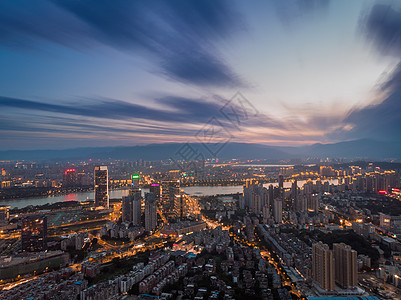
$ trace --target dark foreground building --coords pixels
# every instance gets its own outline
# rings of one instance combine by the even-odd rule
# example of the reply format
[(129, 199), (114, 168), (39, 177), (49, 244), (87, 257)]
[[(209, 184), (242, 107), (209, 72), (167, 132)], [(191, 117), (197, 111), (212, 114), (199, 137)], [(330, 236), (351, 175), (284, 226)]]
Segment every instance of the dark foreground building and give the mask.
[(21, 236), (22, 248), (22, 252), (36, 252), (43, 251), (47, 249), (47, 216), (30, 216), (23, 219), (22, 220)]

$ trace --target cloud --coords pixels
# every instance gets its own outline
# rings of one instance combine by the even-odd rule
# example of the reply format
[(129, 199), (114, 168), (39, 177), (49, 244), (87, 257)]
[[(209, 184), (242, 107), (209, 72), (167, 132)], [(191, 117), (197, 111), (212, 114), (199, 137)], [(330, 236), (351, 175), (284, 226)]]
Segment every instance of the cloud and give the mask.
[(380, 3), (382, 4), (377, 4), (372, 7), (368, 14), (362, 17), (362, 30), (366, 36), (383, 55), (393, 55), (399, 58), (401, 57), (401, 9), (397, 9), (391, 5)]
[(178, 0), (174, 1), (153, 0), (143, 1), (126, 1), (122, 0), (108, 1), (99, 0), (73, 1), (53, 0), (55, 1), (42, 1), (37, 4), (30, 1), (10, 1), (3, 3), (0, 15), (0, 41), (3, 46), (14, 47), (35, 47), (36, 41), (46, 41), (59, 44), (76, 49), (90, 49), (103, 45), (138, 56), (144, 57), (157, 65), (162, 75), (182, 82), (204, 86), (246, 86), (224, 60), (218, 50), (218, 43), (227, 40), (236, 32), (243, 29), (243, 20), (240, 14), (235, 11), (233, 3), (225, 0), (215, 1), (211, 0), (195, 1)]
[[(190, 99), (169, 96), (156, 100), (159, 108), (155, 107), (154, 108), (118, 100), (101, 98), (99, 99), (82, 99), (80, 103), (52, 104), (30, 100), (6, 97), (0, 97), (0, 105), (3, 109), (8, 108), (38, 111), (46, 114), (51, 113), (55, 113), (115, 120), (120, 120), (141, 119), (164, 122), (189, 123), (204, 123), (208, 121), (213, 114), (218, 114), (219, 104), (212, 102), (208, 102), (203, 99)], [(162, 109), (162, 105), (168, 109)]]
[(332, 136), (335, 136), (341, 139), (358, 139), (365, 138), (386, 141), (401, 141), (401, 138), (399, 128), (401, 128), (401, 108), (400, 104), (401, 100), (401, 88), (393, 92), (388, 98), (381, 103), (376, 105), (372, 105), (364, 108), (351, 111), (344, 121), (344, 128), (338, 130), (332, 133)]
[[(377, 93), (385, 92), (386, 96), (383, 101), (363, 108), (356, 108), (351, 110), (342, 122), (343, 127), (333, 132), (330, 136), (342, 139), (356, 139), (365, 138), (388, 141), (401, 141), (399, 130), (401, 126), (401, 61), (380, 85)], [(391, 5), (385, 4), (381, 3), (373, 5), (367, 14), (363, 15), (361, 19), (361, 29), (367, 39), (381, 55), (391, 56), (401, 60), (401, 9), (397, 9)]]
[[(310, 127), (308, 122), (287, 122), (287, 120), (279, 120), (262, 114), (250, 115), (238, 125), (233, 123), (226, 115), (222, 114), (221, 109), (228, 100), (215, 96), (213, 101), (205, 99), (191, 99), (174, 96), (164, 96), (153, 100), (154, 104), (149, 106), (134, 104), (124, 101), (104, 98), (96, 99), (80, 99), (74, 102), (59, 104), (60, 100), (48, 103), (26, 99), (0, 97), (0, 135), (3, 141), (24, 136), (30, 139), (38, 138), (42, 136), (56, 140), (79, 139), (92, 139), (96, 142), (104, 137), (122, 142), (131, 137), (131, 143), (178, 141), (195, 139), (195, 135), (213, 118), (217, 121), (239, 141), (251, 141), (263, 139), (267, 140), (274, 137), (275, 142), (280, 139), (284, 141), (295, 140), (300, 137), (315, 138), (316, 134), (322, 136), (322, 132)], [(239, 113), (244, 109), (235, 102), (229, 102), (232, 110)]]
[(306, 21), (311, 20), (311, 17), (316, 16), (320, 17), (327, 12), (329, 7), (330, 1), (328, 0), (299, 0), (277, 1), (271, 1), (271, 2), (276, 13), (278, 17), (281, 21), (283, 25), (287, 26), (292, 25), (299, 25), (298, 21)]
[(398, 94), (397, 90), (401, 88), (401, 7), (396, 8), (394, 5), (377, 2), (379, 3), (372, 6), (368, 13), (361, 17), (361, 29), (363, 33), (368, 40), (381, 55), (391, 56), (399, 60), (398, 65), (393, 69), (379, 86), (380, 91), (387, 92), (392, 100), (394, 97), (390, 94), (394, 92), (394, 93)]

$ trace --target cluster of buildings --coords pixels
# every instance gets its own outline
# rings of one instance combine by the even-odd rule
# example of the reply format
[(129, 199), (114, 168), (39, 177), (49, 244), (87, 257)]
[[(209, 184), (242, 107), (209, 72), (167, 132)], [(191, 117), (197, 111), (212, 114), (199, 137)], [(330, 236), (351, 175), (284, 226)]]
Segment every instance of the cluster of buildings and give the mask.
[[(146, 193), (143, 200), (140, 186), (140, 175), (134, 174), (131, 181), (131, 188), (128, 196), (122, 198), (122, 222), (131, 223), (135, 226), (144, 226), (146, 231), (151, 232), (155, 230), (158, 222), (157, 215), (159, 213), (164, 222), (175, 222), (182, 218), (190, 216), (193, 217), (200, 217), (200, 207), (195, 199), (181, 192), (180, 187), (180, 180), (175, 179), (163, 180), (159, 183), (154, 182), (149, 185), (149, 193)], [(109, 208), (108, 183), (108, 170), (107, 166), (95, 167), (94, 175), (95, 185), (95, 206), (100, 207)], [(144, 220), (143, 222), (142, 213), (144, 214)]]
[(145, 208), (144, 212), (145, 216), (144, 225), (142, 219), (142, 202), (141, 190), (138, 188), (134, 189), (131, 189), (128, 196), (122, 198), (122, 222), (125, 223), (132, 224), (135, 226), (144, 226), (145, 230), (149, 232), (153, 231), (157, 225), (157, 206), (156, 199), (154, 193), (145, 193)]
[(161, 234), (165, 236), (176, 236), (176, 237), (191, 233), (200, 231), (206, 228), (207, 226), (206, 222), (202, 221), (180, 221), (182, 222), (172, 223), (168, 225), (167, 225), (161, 230)]
[(239, 204), (240, 209), (247, 209), (258, 216), (262, 216), (265, 224), (271, 219), (274, 223), (282, 223), (283, 219), (283, 210), (287, 204), (286, 200), (291, 199), (291, 205), (290, 209), (297, 212), (312, 212), (317, 213), (319, 209), (319, 200), (318, 193), (324, 191), (329, 186), (327, 181), (323, 184), (318, 180), (315, 185), (312, 181), (307, 181), (301, 189), (298, 189), (297, 180), (293, 181), (291, 189), (289, 190), (284, 189), (284, 179), (281, 174), (278, 179), (278, 186), (274, 188), (272, 184), (267, 188), (263, 186), (263, 184), (254, 183), (249, 179), (244, 187), (243, 195), (240, 195)]
[(30, 253), (24, 253), (19, 255), (2, 257), (0, 261), (0, 280), (11, 280), (16, 278), (20, 278), (27, 274), (33, 274), (38, 273), (54, 268), (58, 268), (67, 266), (70, 262), (70, 259), (68, 254), (58, 250), (59, 251), (53, 251)]
[[(224, 275), (232, 278), (232, 282), (242, 291), (244, 295), (261, 297), (261, 299), (273, 299), (272, 288), (281, 288), (281, 277), (275, 269), (266, 260), (261, 257), (259, 249), (241, 245), (234, 243), (233, 247), (228, 247), (220, 253), (225, 253), (226, 259), (221, 262), (218, 267), (216, 260), (212, 258), (206, 261), (202, 258), (198, 258), (191, 270), (194, 275), (184, 280), (185, 287), (184, 294), (193, 295), (194, 287), (198, 287), (198, 292), (194, 297), (202, 297), (206, 291), (211, 293), (210, 299), (217, 299), (219, 294), (223, 294), (225, 299), (236, 299), (236, 292), (233, 286), (222, 280), (217, 269), (220, 268)], [(204, 286), (197, 283), (205, 278), (210, 278), (210, 285)]]
[(339, 184), (339, 191), (350, 190), (356, 192), (380, 193), (382, 191), (388, 193), (392, 192), (393, 188), (400, 189), (400, 181), (399, 174), (394, 171), (381, 171), (377, 170), (375, 171), (362, 173), (362, 172), (359, 168), (353, 175), (342, 178)]
[(312, 261), (312, 249), (308, 245), (291, 233), (286, 233), (281, 231), (280, 227), (259, 224), (258, 229), (265, 241), (269, 243), (273, 250), (277, 253), (281, 260), (289, 269), (289, 273), (294, 275), (295, 282), (304, 280), (304, 278), (310, 278), (312, 275), (311, 271)]
[(132, 224), (128, 223), (124, 223), (118, 224), (114, 222), (109, 221), (101, 228), (100, 233), (100, 237), (104, 237), (106, 236), (112, 239), (128, 239), (132, 241), (136, 239), (136, 238), (144, 233), (144, 228), (141, 226), (133, 226)]
[(89, 239), (89, 236), (87, 232), (84, 232), (76, 234), (72, 234), (66, 237), (61, 240), (61, 250), (65, 251), (72, 248), (72, 249), (77, 250), (81, 250), (85, 244)]
[(349, 246), (343, 243), (334, 243), (331, 250), (328, 245), (321, 242), (315, 243), (311, 247), (292, 234), (281, 231), (278, 226), (270, 226), (260, 224), (258, 228), (262, 236), (269, 244), (284, 264), (288, 275), (293, 282), (300, 283), (300, 286), (311, 280), (313, 284), (313, 290), (315, 294), (323, 296), (359, 296), (365, 293), (358, 285), (358, 272), (364, 267), (370, 268), (371, 264), (370, 258), (365, 255), (358, 255), (356, 251)]
[(44, 300), (62, 300), (77, 299), (80, 295), (81, 291), (87, 288), (87, 282), (84, 278), (83, 274), (74, 272), (71, 268), (65, 268), (58, 271), (52, 272), (26, 282), (8, 290), (3, 290), (1, 296), (2, 299), (13, 300), (27, 299)]
[[(302, 211), (298, 212), (292, 211), (288, 211), (284, 213), (291, 224), (296, 225), (299, 229), (306, 228), (310, 228), (314, 226), (328, 226), (330, 222), (334, 219), (334, 214), (329, 211), (324, 210), (323, 212), (316, 212), (318, 213), (307, 211)], [(272, 225), (269, 221), (267, 224)]]
[(272, 214), (273, 216), (273, 220), (277, 223), (281, 223), (282, 219), (283, 203), (284, 199), (283, 176), (279, 177), (280, 182), (278, 187), (274, 188), (271, 184), (268, 189), (261, 184), (255, 183), (251, 180), (247, 180), (244, 188), (243, 195), (240, 195), (239, 201), (239, 205), (240, 209), (247, 209), (258, 216), (262, 215), (265, 220), (269, 219)]
[(209, 253), (215, 251), (219, 253), (223, 251), (228, 247), (230, 240), (229, 234), (227, 230), (222, 230), (221, 225), (213, 229), (206, 229), (201, 231), (195, 232), (189, 235), (183, 235), (178, 241), (173, 244), (173, 251), (179, 251), (195, 253), (200, 253), (205, 248)]
[(75, 168), (71, 168), (64, 171), (63, 177), (62, 186), (68, 188), (68, 187), (83, 186), (87, 186), (92, 184), (88, 175), (82, 172), (77, 173)]
[[(138, 285), (138, 292), (141, 294), (152, 294), (160, 296), (165, 286), (177, 282), (182, 277), (186, 275), (188, 270), (188, 264), (184, 262), (178, 264), (173, 260), (171, 260), (171, 255), (164, 253), (158, 253), (157, 255), (151, 256), (147, 264), (141, 263), (136, 264), (129, 273), (118, 276), (106, 282), (99, 283), (85, 289), (80, 292), (80, 300), (90, 300), (94, 299), (98, 300), (109, 299), (114, 297), (117, 299), (121, 294), (126, 294), (136, 285)], [(82, 265), (82, 270), (86, 275), (90, 269), (90, 274), (97, 271), (92, 270), (98, 266), (93, 266), (93, 263), (86, 263)]]
[[(319, 294), (352, 295), (361, 295), (365, 292), (358, 287), (358, 257), (357, 252), (347, 245), (343, 243), (333, 243), (333, 249), (331, 250), (328, 245), (321, 242), (319, 242), (312, 245), (312, 275), (313, 281), (316, 285)], [(336, 288), (336, 284), (337, 284), (341, 289)]]

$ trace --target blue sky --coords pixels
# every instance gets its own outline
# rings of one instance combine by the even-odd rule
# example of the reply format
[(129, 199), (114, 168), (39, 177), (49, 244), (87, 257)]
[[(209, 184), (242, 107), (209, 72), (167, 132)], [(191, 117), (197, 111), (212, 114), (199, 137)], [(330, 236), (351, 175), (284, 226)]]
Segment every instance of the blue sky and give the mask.
[[(262, 143), (272, 145), (299, 145), (320, 142), (327, 143), (363, 138), (383, 140), (400, 140), (398, 129), (401, 124), (401, 66), (401, 5), (395, 1), (317, 1), (313, 0), (283, 1), (246, 1), (196, 0), (104, 1), (95, 0), (79, 1), (32, 1), (12, 0), (0, 3), (0, 149), (55, 149), (88, 146), (132, 145), (168, 142), (197, 142), (196, 137), (213, 116), (232, 135), (233, 141)], [(220, 110), (238, 91), (252, 104), (248, 108), (254, 111), (237, 127)], [(231, 102), (237, 109), (242, 105), (238, 102)]]

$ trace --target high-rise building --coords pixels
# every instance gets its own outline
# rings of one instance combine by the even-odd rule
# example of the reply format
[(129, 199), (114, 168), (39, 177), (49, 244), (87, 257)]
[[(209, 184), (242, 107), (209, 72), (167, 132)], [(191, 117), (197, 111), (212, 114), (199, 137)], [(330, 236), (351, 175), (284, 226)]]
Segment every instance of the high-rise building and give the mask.
[(243, 199), (241, 199), (242, 202), (240, 203), (242, 208), (247, 208), (254, 213), (259, 216), (262, 212), (262, 207), (267, 203), (269, 203), (268, 190), (261, 184), (262, 183), (258, 184), (254, 183), (256, 184), (248, 184), (248, 187), (246, 186), (243, 187)]
[(85, 173), (78, 173), (76, 179), (76, 184), (79, 186), (84, 186), (89, 185), (91, 184), (88, 177)]
[(319, 206), (319, 199), (317, 194), (309, 194), (307, 197), (307, 201), (308, 211), (318, 212)]
[(270, 184), (268, 190), (268, 202), (270, 207), (274, 206), (273, 205), (274, 197), (274, 188), (272, 184)]
[(268, 204), (265, 204), (262, 209), (263, 217), (263, 223), (266, 224), (268, 223), (268, 219), (270, 218), (270, 208)]
[(284, 177), (281, 173), (278, 177), (278, 184), (280, 199), (283, 200), (284, 200)]
[(298, 202), (298, 190), (297, 181), (296, 179), (292, 182), (291, 191), (291, 197), (293, 200), (293, 207), (292, 207), (294, 211), (298, 211), (298, 209), (297, 209), (299, 205)]
[(108, 183), (108, 170), (107, 166), (96, 166), (94, 170), (94, 177), (95, 199), (95, 206), (103, 206), (101, 207), (109, 208), (109, 204)]
[(146, 193), (145, 196), (145, 230), (147, 231), (151, 231), (155, 229), (157, 225), (157, 204), (154, 193)]
[(123, 197), (122, 198), (122, 222), (125, 222), (132, 223), (133, 217), (133, 196), (125, 196)]
[(133, 200), (132, 204), (133, 210), (132, 209), (133, 216), (132, 221), (133, 225), (141, 225), (141, 209), (142, 199), (141, 192), (139, 189), (135, 191), (133, 195)]
[(68, 169), (64, 172), (63, 177), (63, 187), (71, 187), (76, 185), (76, 170), (74, 169)]
[(252, 223), (252, 221), (250, 217), (246, 216), (244, 219), (245, 226), (245, 230), (248, 241), (254, 241), (255, 236), (254, 233), (254, 227)]
[(334, 264), (332, 251), (330, 250), (328, 245), (321, 242), (312, 245), (312, 277), (314, 282), (321, 288), (329, 291), (334, 290), (335, 286), (334, 281), (335, 283), (334, 276), (335, 273), (334, 268)]
[(22, 219), (21, 232), (21, 243), (23, 252), (36, 252), (43, 251), (47, 249), (47, 216), (30, 216)]
[(153, 193), (155, 198), (158, 204), (160, 202), (161, 198), (160, 196), (161, 192), (161, 187), (159, 183), (152, 183), (150, 186), (150, 193)]
[(350, 246), (343, 243), (333, 243), (333, 252), (335, 264), (335, 280), (337, 284), (341, 287), (345, 289), (354, 287), (358, 285), (358, 278), (357, 252), (350, 247)]
[(320, 166), (320, 175), (324, 177), (331, 177), (335, 175), (335, 170), (330, 166)]
[(278, 186), (279, 188), (283, 188), (284, 187), (283, 185), (284, 181), (284, 178), (282, 174), (281, 173), (278, 177)]
[(260, 215), (262, 210), (262, 199), (260, 194), (255, 192), (254, 191), (251, 195), (251, 206), (253, 213), (257, 214), (255, 215)]
[(141, 194), (141, 190), (137, 188), (133, 188), (135, 189), (130, 189), (129, 194), (128, 196), (124, 196), (122, 199), (122, 221), (124, 222), (133, 223), (133, 225), (140, 225), (141, 223), (141, 205), (142, 199)]
[(274, 198), (273, 211), (273, 215), (276, 223), (282, 223), (282, 199), (278, 198), (276, 198), (275, 200)]
[(9, 220), (9, 212), (10, 206), (0, 206), (0, 225), (3, 224), (7, 224)]
[(140, 175), (138, 174), (134, 174), (131, 176), (132, 180), (132, 187), (135, 188), (139, 188), (140, 180)]
[(179, 184), (180, 186), (180, 180), (166, 180), (162, 181), (161, 196), (161, 204), (162, 210), (165, 216), (169, 219), (174, 219), (178, 218), (181, 214), (181, 198), (179, 197), (180, 191)]
[(305, 195), (299, 195), (296, 204), (296, 211), (299, 212), (307, 211), (308, 209), (308, 197)]

